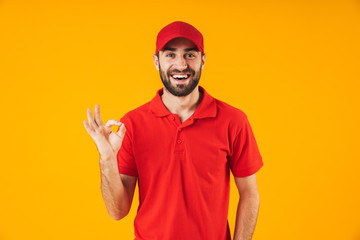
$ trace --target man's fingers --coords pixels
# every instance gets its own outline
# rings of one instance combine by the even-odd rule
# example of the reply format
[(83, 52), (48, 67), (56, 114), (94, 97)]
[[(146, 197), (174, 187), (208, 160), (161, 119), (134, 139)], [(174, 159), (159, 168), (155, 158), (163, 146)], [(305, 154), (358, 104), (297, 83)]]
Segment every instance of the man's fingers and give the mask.
[(88, 124), (86, 120), (83, 121), (84, 125), (84, 126), (89, 135), (92, 136), (92, 135), (94, 131), (94, 129), (92, 129), (92, 127)]
[(94, 121), (91, 109), (89, 107), (87, 110), (87, 116), (89, 124), (94, 130), (98, 128), (98, 126), (96, 122)]
[(120, 126), (122, 123), (121, 122), (116, 120), (111, 119), (109, 120), (108, 120), (105, 126), (105, 127), (110, 128), (115, 125), (118, 126)]
[(108, 120), (108, 121), (105, 126), (111, 130), (111, 127), (115, 125), (120, 127), (116, 133), (118, 136), (123, 137), (124, 133), (125, 135), (126, 128), (125, 130), (125, 126), (122, 122), (115, 120), (112, 119)]
[(122, 138), (124, 137), (126, 130), (125, 125), (122, 123), (119, 128), (118, 132), (116, 132), (117, 135)]
[(100, 109), (99, 104), (96, 104), (95, 107), (95, 120), (97, 124), (99, 127), (104, 125), (103, 124), (103, 123), (100, 116)]

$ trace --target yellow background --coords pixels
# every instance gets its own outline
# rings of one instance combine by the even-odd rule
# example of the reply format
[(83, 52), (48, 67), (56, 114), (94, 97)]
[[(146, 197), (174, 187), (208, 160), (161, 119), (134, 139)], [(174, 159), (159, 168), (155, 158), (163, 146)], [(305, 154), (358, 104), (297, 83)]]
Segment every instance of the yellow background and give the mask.
[[(87, 108), (93, 108), (97, 102), (101, 107), (103, 120), (118, 119), (128, 111), (150, 100), (162, 85), (152, 60), (157, 32), (165, 25), (176, 20), (189, 22), (199, 29), (205, 37), (206, 62), (200, 83), (211, 95), (241, 109), (248, 115), (265, 164), (257, 174), (260, 197), (260, 211), (254, 239), (294, 240), (299, 239), (360, 239), (360, 182), (359, 125), (360, 1), (354, 1), (204, 1), (90, 1), (13, 1), (0, 0), (0, 98), (1, 102), (0, 227), (0, 239), (133, 239), (133, 223), (138, 202), (136, 192), (130, 215), (117, 222), (109, 217), (101, 196), (98, 155), (95, 145), (83, 126)], [(238, 195), (232, 178), (229, 218), (230, 227), (233, 235)]]

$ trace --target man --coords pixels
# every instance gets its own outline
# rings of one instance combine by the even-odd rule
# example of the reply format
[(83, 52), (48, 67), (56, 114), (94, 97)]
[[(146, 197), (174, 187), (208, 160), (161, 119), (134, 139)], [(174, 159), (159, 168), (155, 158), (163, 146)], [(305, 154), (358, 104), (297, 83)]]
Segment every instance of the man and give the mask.
[[(240, 196), (237, 213), (234, 240), (248, 240), (252, 238), (258, 216), (259, 200), (255, 173), (264, 165), (247, 117), (242, 111), (210, 96), (198, 83), (205, 61), (205, 57), (202, 34), (195, 28), (189, 24), (177, 21), (166, 26), (158, 33), (153, 60), (164, 86), (151, 101), (125, 114), (119, 121), (110, 120), (104, 125), (101, 120), (99, 106), (95, 106), (94, 119), (89, 108), (87, 113), (89, 123), (84, 121), (85, 128), (94, 140), (100, 153), (101, 181), (102, 194), (108, 211), (112, 218), (118, 220), (126, 216), (130, 210), (137, 179), (139, 190), (139, 206), (134, 223), (136, 240), (227, 240), (231, 239), (227, 217), (228, 213), (230, 178), (230, 170), (234, 176)], [(120, 126), (116, 134), (110, 130), (113, 125)]]

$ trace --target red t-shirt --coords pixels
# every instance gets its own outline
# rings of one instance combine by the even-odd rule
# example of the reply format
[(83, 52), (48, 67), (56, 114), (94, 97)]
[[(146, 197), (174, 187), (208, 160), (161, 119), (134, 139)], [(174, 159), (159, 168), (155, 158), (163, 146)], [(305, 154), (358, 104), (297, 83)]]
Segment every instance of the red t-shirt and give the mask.
[(162, 89), (158, 90), (156, 96), (149, 102), (125, 114), (120, 121), (124, 123), (127, 130), (120, 150), (118, 154), (119, 173), (138, 177), (139, 191), (139, 204), (134, 224), (136, 240), (227, 240), (231, 239), (227, 217), (228, 213), (230, 182), (230, 170), (235, 177), (244, 177), (256, 173), (264, 164), (247, 117), (244, 112), (212, 97), (200, 85), (198, 90), (203, 92), (203, 99), (191, 117), (182, 123), (177, 114), (173, 114), (167, 110), (161, 99)]

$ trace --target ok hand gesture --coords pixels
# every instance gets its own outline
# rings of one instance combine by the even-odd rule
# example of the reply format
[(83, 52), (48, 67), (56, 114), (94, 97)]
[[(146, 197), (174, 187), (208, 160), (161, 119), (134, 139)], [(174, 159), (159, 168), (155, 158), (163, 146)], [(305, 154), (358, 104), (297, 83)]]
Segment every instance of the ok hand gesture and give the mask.
[[(126, 130), (124, 124), (116, 120), (111, 119), (104, 125), (100, 117), (100, 108), (97, 103), (95, 106), (95, 114), (94, 119), (92, 114), (91, 109), (87, 109), (87, 115), (89, 123), (84, 119), (84, 125), (86, 129), (89, 134), (94, 140), (100, 155), (100, 158), (104, 160), (107, 159), (111, 159), (116, 158), (118, 152), (121, 147), (122, 143)], [(116, 133), (112, 131), (111, 127), (115, 125), (120, 127), (119, 131)]]

